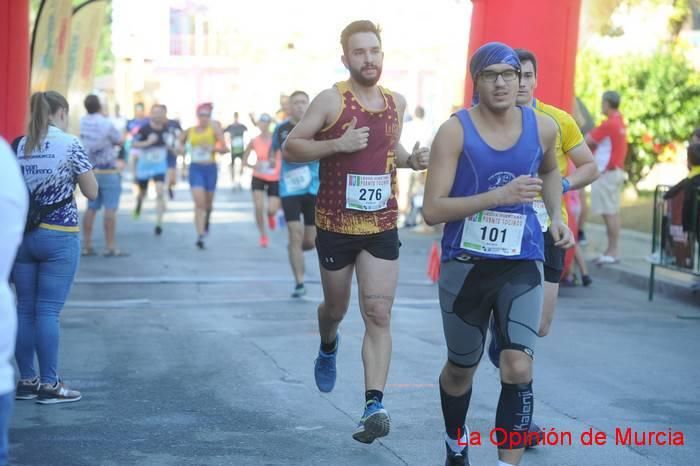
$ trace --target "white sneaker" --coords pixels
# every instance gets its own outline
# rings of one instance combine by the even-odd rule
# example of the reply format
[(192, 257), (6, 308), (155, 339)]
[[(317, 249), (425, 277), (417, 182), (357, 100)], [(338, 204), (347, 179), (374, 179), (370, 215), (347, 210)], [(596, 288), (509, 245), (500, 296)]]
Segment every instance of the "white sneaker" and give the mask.
[(602, 255), (596, 259), (595, 262), (598, 265), (607, 265), (616, 264), (620, 262), (620, 259), (612, 256), (604, 255)]
[(660, 264), (661, 260), (660, 252), (656, 252), (646, 257), (646, 261), (652, 264)]

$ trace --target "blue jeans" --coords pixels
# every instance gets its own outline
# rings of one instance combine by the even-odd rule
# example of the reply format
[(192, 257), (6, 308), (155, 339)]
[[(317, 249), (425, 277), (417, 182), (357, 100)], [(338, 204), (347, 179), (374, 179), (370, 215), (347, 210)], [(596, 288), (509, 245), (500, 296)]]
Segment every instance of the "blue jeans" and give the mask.
[(4, 466), (8, 464), (8, 433), (14, 402), (14, 392), (7, 393), (9, 394), (0, 395), (0, 466)]
[(18, 326), (15, 356), (21, 379), (33, 379), (37, 374), (34, 363), (34, 354), (38, 357), (41, 383), (55, 383), (58, 378), (57, 374), (59, 339), (59, 317), (72, 285), (78, 266), (80, 250), (80, 240), (77, 232), (65, 232), (38, 228), (25, 235), (13, 267), (12, 274), (16, 289), (17, 297)]

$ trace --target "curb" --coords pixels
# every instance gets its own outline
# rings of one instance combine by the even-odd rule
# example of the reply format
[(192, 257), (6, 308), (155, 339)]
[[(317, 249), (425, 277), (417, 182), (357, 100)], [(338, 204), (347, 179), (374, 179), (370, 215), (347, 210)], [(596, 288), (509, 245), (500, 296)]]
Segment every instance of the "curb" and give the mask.
[[(626, 238), (643, 241), (643, 242), (648, 244), (650, 249), (651, 245), (652, 234), (624, 228), (622, 228), (620, 232), (620, 239), (622, 240)], [(602, 236), (606, 236), (606, 228), (604, 224), (595, 223), (591, 222), (587, 222), (585, 226), (587, 232), (589, 229), (594, 231)]]
[[(599, 266), (589, 259), (587, 264), (592, 273), (592, 277), (598, 277), (638, 289), (647, 293), (649, 288), (649, 274), (643, 275), (637, 272), (633, 272), (620, 266)], [(663, 269), (657, 267), (657, 275), (655, 281), (655, 290), (654, 294), (655, 298), (660, 296), (693, 305), (700, 305), (700, 293), (694, 291), (686, 284), (685, 284), (659, 277), (658, 272)], [(650, 273), (651, 264), (649, 264), (647, 269)]]

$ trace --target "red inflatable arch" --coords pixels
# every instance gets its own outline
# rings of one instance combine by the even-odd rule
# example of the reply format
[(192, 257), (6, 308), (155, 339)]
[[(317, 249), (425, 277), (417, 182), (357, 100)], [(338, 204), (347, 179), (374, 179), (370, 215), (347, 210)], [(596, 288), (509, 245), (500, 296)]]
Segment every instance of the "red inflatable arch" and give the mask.
[(29, 2), (25, 0), (0, 0), (0, 135), (9, 141), (23, 133), (28, 106), (30, 82), (29, 77), (30, 60), (29, 45)]
[[(473, 0), (473, 9), (469, 47), (469, 56), (477, 48), (486, 42), (494, 40), (505, 42), (514, 47), (526, 47), (536, 53), (540, 65), (538, 97), (548, 103), (569, 110), (573, 107), (573, 79), (578, 36), (578, 25), (581, 0)], [(0, 135), (11, 138), (21, 133), (26, 116), (29, 86), (29, 61), (28, 0), (0, 0), (0, 69), (5, 78), (0, 83)], [(472, 83), (467, 71), (465, 85), (465, 106), (471, 101)]]
[[(482, 45), (491, 41), (502, 41), (514, 48), (525, 48), (534, 52), (538, 60), (538, 87), (536, 93), (537, 97), (547, 103), (569, 111), (573, 109), (574, 93), (574, 77), (578, 38), (578, 29), (581, 0), (473, 0), (473, 8), (469, 45), (469, 57)], [(470, 107), (473, 87), (467, 64), (465, 86), (465, 106)]]

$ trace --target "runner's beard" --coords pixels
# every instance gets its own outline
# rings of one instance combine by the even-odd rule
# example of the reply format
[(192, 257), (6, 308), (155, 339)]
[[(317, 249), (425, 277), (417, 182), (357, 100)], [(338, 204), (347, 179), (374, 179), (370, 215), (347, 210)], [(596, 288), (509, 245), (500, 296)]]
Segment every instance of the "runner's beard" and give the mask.
[(381, 76), (382, 70), (382, 66), (374, 66), (377, 72), (376, 77), (372, 78), (367, 78), (362, 75), (362, 70), (355, 69), (349, 66), (349, 71), (352, 78), (359, 84), (363, 86), (370, 87), (374, 86), (379, 80)]

